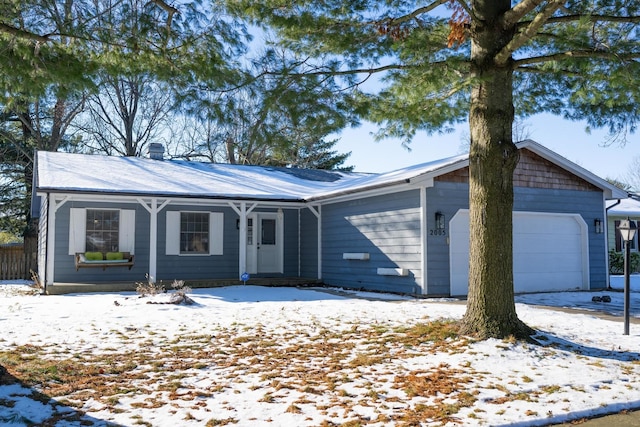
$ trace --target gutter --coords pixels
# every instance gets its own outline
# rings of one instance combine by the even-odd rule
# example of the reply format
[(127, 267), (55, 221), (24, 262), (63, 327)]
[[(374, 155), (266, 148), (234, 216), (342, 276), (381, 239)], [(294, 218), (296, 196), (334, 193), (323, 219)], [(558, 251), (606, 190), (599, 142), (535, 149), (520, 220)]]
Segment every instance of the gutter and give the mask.
[(411, 179), (407, 178), (400, 180), (379, 184), (343, 190), (327, 194), (309, 197), (303, 200), (308, 203), (312, 202), (325, 200), (357, 193), (385, 188), (403, 184), (407, 184), (411, 182)]
[(201, 195), (191, 194), (159, 193), (131, 192), (123, 191), (98, 191), (70, 189), (55, 189), (43, 187), (35, 190), (37, 192), (44, 192), (48, 194), (72, 194), (94, 196), (124, 196), (140, 198), (146, 198), (150, 197), (176, 199), (192, 199), (215, 200), (235, 200), (244, 201), (267, 202), (292, 203), (304, 203), (306, 200), (302, 198), (274, 198), (246, 196), (228, 195)]
[(621, 199), (617, 199), (617, 202), (608, 207), (605, 208), (605, 211), (608, 212), (609, 210), (610, 209), (620, 204), (621, 203)]

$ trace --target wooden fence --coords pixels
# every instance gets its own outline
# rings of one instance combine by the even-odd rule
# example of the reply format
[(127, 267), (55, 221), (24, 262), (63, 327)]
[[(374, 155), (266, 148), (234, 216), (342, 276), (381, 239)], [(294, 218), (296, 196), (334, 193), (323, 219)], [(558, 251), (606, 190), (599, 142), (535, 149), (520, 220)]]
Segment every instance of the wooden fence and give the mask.
[(35, 251), (25, 251), (25, 245), (20, 244), (18, 245), (4, 245), (0, 246), (0, 280), (32, 280), (31, 271), (37, 271), (37, 261)]

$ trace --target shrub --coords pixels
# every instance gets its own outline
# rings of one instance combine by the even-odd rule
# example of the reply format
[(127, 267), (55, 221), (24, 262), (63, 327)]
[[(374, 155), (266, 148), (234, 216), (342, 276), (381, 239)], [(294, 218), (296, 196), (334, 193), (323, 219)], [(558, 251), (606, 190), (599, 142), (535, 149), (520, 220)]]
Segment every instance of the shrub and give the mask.
[[(624, 252), (618, 252), (614, 250), (609, 250), (609, 269), (611, 274), (624, 274)], [(632, 252), (630, 255), (630, 273), (640, 273), (640, 253), (636, 252)]]
[(148, 296), (152, 296), (158, 294), (166, 292), (163, 284), (161, 283), (159, 284), (149, 280), (149, 276), (147, 274), (147, 282), (137, 282), (136, 292), (142, 297)]

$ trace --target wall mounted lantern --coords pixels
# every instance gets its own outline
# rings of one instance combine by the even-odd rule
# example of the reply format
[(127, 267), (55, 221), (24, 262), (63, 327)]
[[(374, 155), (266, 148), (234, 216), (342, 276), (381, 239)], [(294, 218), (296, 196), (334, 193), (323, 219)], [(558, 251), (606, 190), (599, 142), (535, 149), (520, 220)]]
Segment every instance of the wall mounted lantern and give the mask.
[(438, 230), (444, 230), (445, 228), (445, 215), (439, 211), (435, 213), (435, 229)]
[(597, 234), (601, 234), (604, 232), (603, 227), (602, 220), (598, 218), (594, 220), (595, 233)]

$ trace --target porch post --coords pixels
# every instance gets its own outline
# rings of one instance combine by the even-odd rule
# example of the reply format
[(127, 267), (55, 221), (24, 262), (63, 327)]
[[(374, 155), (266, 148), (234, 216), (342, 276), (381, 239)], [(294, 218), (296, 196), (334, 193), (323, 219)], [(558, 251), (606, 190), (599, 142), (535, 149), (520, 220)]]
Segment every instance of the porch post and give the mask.
[(149, 265), (148, 278), (149, 282), (154, 283), (156, 279), (157, 273), (157, 215), (158, 211), (157, 204), (157, 198), (151, 199), (150, 208), (148, 210), (150, 214), (150, 229), (149, 252)]
[(247, 266), (247, 244), (246, 246), (247, 238), (247, 217), (246, 202), (241, 202), (239, 216), (240, 216), (239, 223), (239, 268), (238, 277), (241, 278), (242, 274), (246, 272)]
[(159, 207), (157, 198), (152, 198), (148, 206), (144, 200), (139, 198), (137, 201), (141, 205), (149, 212), (150, 216), (149, 254), (149, 258), (148, 281), (155, 283), (157, 274), (157, 236), (158, 232), (157, 227), (157, 218), (158, 212), (162, 210), (166, 205), (170, 203), (171, 199), (166, 199)]

